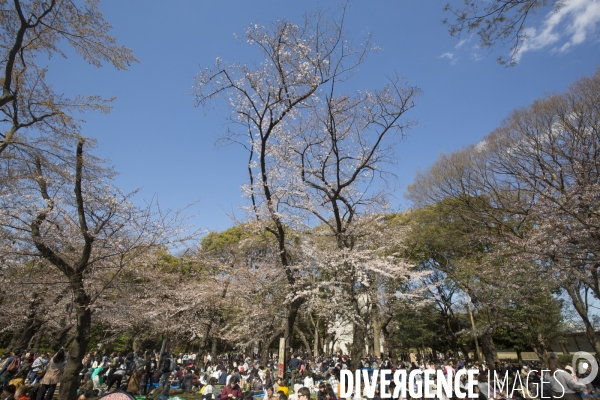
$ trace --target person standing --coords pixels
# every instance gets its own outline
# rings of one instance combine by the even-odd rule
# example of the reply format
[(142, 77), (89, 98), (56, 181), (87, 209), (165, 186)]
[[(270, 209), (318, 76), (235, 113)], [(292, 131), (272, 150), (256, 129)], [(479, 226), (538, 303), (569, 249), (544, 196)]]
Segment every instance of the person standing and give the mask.
[(292, 384), (292, 385), (296, 383), (296, 379), (298, 375), (301, 364), (296, 355), (295, 352), (289, 362), (288, 366), (291, 372)]
[(152, 378), (154, 374), (155, 368), (155, 364), (154, 360), (152, 356), (149, 352), (146, 352), (145, 359), (144, 375), (142, 379), (142, 384), (140, 387), (139, 395), (147, 395), (148, 391), (148, 387), (152, 387)]
[(43, 353), (37, 358), (36, 358), (32, 365), (32, 369), (30, 377), (30, 385), (35, 385), (39, 371), (42, 370), (46, 370), (46, 369), (48, 365), (49, 361), (47, 353)]
[(45, 374), (41, 381), (41, 386), (38, 391), (37, 400), (43, 400), (45, 394), (45, 400), (51, 400), (53, 396), (56, 386), (61, 379), (66, 363), (64, 349), (60, 349), (50, 361)]
[(121, 357), (120, 358), (121, 354), (120, 352), (116, 353), (112, 353), (111, 356), (111, 360), (106, 378), (107, 382), (113, 382), (113, 375), (117, 370), (120, 366), (122, 362)]
[(165, 388), (170, 386), (169, 379), (173, 370), (173, 366), (174, 362), (172, 360), (172, 356), (165, 352), (161, 356), (162, 360), (160, 369), (162, 374), (161, 375), (159, 383), (159, 387)]
[(141, 382), (145, 372), (145, 359), (140, 356), (138, 357), (137, 353), (133, 356), (134, 360), (135, 360), (133, 366), (127, 388), (127, 392), (133, 394), (138, 394), (141, 390)]

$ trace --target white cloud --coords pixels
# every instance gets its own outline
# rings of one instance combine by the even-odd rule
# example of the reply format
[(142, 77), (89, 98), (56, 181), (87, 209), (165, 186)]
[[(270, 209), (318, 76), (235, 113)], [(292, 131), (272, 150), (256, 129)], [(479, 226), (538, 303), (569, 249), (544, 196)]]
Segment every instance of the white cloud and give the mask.
[(455, 54), (450, 52), (446, 52), (439, 56), (439, 58), (448, 58), (453, 66), (457, 62), (458, 61), (458, 57), (455, 57)]
[(552, 46), (551, 52), (564, 52), (571, 48), (584, 42), (589, 36), (595, 33), (598, 23), (600, 23), (600, 1), (596, 0), (568, 0), (562, 6), (557, 13), (553, 11), (546, 15), (539, 29), (533, 28), (528, 28), (524, 30), (526, 37), (516, 56), (518, 62), (525, 52), (539, 50)]
[(473, 34), (471, 34), (468, 39), (464, 39), (460, 40), (458, 44), (456, 46), (455, 44), (455, 49), (459, 49), (465, 44), (470, 42), (473, 36)]
[(481, 54), (479, 45), (475, 45), (472, 50), (471, 57), (476, 62), (484, 59), (484, 58)]
[(472, 59), (477, 62), (483, 60), (484, 58), (479, 52), (475, 51), (471, 54)]

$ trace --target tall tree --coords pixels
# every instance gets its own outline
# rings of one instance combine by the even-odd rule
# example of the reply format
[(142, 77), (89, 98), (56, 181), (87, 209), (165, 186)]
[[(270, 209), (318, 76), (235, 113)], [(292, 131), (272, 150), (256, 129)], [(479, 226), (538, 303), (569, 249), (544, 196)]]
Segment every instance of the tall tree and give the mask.
[(286, 349), (290, 347), (295, 319), (306, 299), (297, 293), (298, 271), (294, 268), (293, 256), (290, 252), (285, 224), (293, 224), (294, 213), (287, 210), (285, 201), (290, 191), (289, 178), (278, 169), (284, 155), (278, 153), (290, 136), (286, 135), (293, 120), (311, 109), (307, 106), (319, 101), (319, 89), (334, 81), (342, 81), (351, 76), (356, 67), (362, 63), (371, 47), (369, 38), (360, 46), (352, 45), (344, 30), (345, 7), (342, 7), (340, 18), (333, 18), (320, 11), (306, 16), (301, 24), (297, 25), (282, 19), (268, 26), (253, 25), (246, 30), (245, 35), (248, 44), (258, 49), (262, 59), (256, 64), (224, 64), (218, 57), (215, 67), (201, 71), (195, 83), (195, 92), (198, 104), (205, 106), (212, 100), (225, 99), (231, 110), (231, 122), (240, 128), (229, 130), (223, 139), (241, 144), (248, 150), (249, 158), (248, 164), (249, 182), (244, 191), (252, 201), (251, 213), (276, 239), (279, 251), (280, 267), (286, 277), (290, 293), (285, 331)]
[[(2, 76), (2, 93), (0, 97), (0, 111), (3, 115), (3, 130), (0, 134), (0, 155), (10, 147), (41, 146), (40, 142), (78, 137), (78, 121), (70, 114), (74, 111), (81, 111), (97, 109), (107, 113), (110, 101), (94, 96), (79, 96), (70, 100), (57, 92), (46, 82), (47, 67), (39, 66), (41, 56), (57, 54), (65, 56), (62, 46), (67, 43), (88, 63), (98, 66), (106, 62), (118, 69), (126, 69), (130, 63), (136, 61), (130, 49), (117, 45), (115, 39), (107, 34), (111, 27), (104, 19), (98, 7), (99, 0), (91, 0), (80, 4), (67, 0), (14, 0), (3, 2), (0, 24), (0, 51), (2, 55), (0, 65)], [(36, 135), (27, 134), (35, 129)]]
[(444, 202), (446, 209), (480, 231), (489, 248), (495, 248), (497, 255), (516, 265), (534, 265), (549, 278), (555, 287), (563, 287), (570, 296), (586, 327), (588, 339), (600, 352), (600, 346), (594, 334), (594, 328), (580, 299), (580, 283), (589, 289), (596, 298), (600, 298), (599, 281), (598, 244), (599, 226), (598, 172), (600, 138), (599, 134), (600, 118), (598, 114), (600, 78), (600, 70), (593, 75), (575, 82), (566, 93), (550, 95), (533, 103), (530, 107), (514, 111), (499, 128), (487, 136), (479, 143), (449, 155), (442, 156), (430, 170), (420, 174), (410, 190), (410, 197), (421, 205)]
[(7, 258), (16, 257), (20, 260), (27, 256), (30, 260), (41, 260), (57, 269), (64, 277), (72, 296), (75, 335), (70, 347), (68, 363), (61, 383), (60, 400), (76, 398), (79, 370), (89, 342), (92, 318), (96, 302), (124, 269), (143, 259), (153, 247), (169, 245), (182, 236), (177, 216), (158, 215), (153, 207), (142, 209), (134, 207), (130, 202), (131, 195), (123, 195), (111, 184), (112, 170), (105, 168), (92, 156), (84, 152), (85, 139), (79, 139), (74, 156), (65, 152), (50, 158), (43, 152), (34, 152), (32, 159), (18, 159), (20, 172), (10, 185), (5, 185), (0, 200), (0, 225), (11, 240), (0, 252)]

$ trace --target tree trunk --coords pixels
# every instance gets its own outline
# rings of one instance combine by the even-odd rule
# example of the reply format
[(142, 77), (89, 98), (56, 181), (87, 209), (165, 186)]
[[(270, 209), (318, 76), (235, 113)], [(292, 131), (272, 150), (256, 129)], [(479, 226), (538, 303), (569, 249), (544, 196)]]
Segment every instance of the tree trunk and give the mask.
[(469, 353), (469, 349), (467, 345), (465, 344), (461, 344), (460, 346), (461, 352), (462, 352), (466, 362), (470, 362), (471, 360)]
[(453, 354), (455, 358), (458, 358), (459, 347), (457, 341), (455, 337), (453, 337), (451, 344)]
[(538, 335), (538, 342), (540, 345), (542, 349), (542, 357), (546, 366), (548, 363), (549, 355), (548, 348), (546, 344), (542, 334), (540, 332)]
[(142, 346), (146, 338), (146, 334), (143, 333), (135, 335), (132, 346), (135, 353), (142, 351)]
[(320, 356), (319, 355), (319, 332), (318, 325), (319, 321), (317, 318), (315, 325), (314, 334), (314, 338), (313, 355), (316, 357)]
[(215, 359), (216, 361), (217, 347), (217, 338), (213, 336), (212, 338), (212, 342), (211, 353)]
[(495, 362), (497, 358), (497, 352), (492, 338), (493, 334), (492, 329), (487, 329), (481, 336), (482, 352), (490, 370), (495, 370)]
[(37, 314), (37, 308), (39, 304), (39, 299), (37, 293), (34, 293), (32, 299), (29, 303), (27, 318), (25, 325), (20, 331), (15, 333), (5, 351), (8, 353), (12, 351), (17, 352), (29, 348), (30, 341), (42, 325), (42, 323), (36, 318)]
[(564, 342), (560, 342), (559, 344), (564, 355), (565, 354), (567, 355), (570, 354)]
[(397, 356), (392, 354), (392, 349), (390, 343), (390, 334), (388, 330), (389, 323), (392, 319), (391, 315), (390, 317), (389, 315), (384, 322), (381, 327), (381, 335), (383, 339), (383, 342), (384, 354), (388, 356), (388, 357)]
[(137, 335), (136, 331), (132, 332), (130, 336), (126, 341), (122, 347), (121, 350), (122, 355), (125, 356), (126, 356), (130, 347), (131, 346), (132, 346), (134, 339), (135, 335), (136, 337)]
[(266, 367), (269, 356), (270, 343), (269, 342), (268, 344), (266, 339), (261, 340), (260, 357), (260, 365), (264, 367)]
[(273, 341), (277, 339), (283, 332), (284, 334), (284, 329), (277, 330), (274, 334), (269, 337), (264, 337), (262, 341), (261, 340), (261, 345), (260, 354), (261, 358), (260, 362), (262, 366), (266, 366), (269, 358), (269, 350)]
[(91, 320), (90, 298), (86, 293), (81, 275), (72, 278), (71, 286), (74, 298), (76, 317), (76, 322), (75, 337), (69, 351), (68, 362), (64, 370), (60, 386), (59, 400), (73, 400), (77, 399), (77, 390), (79, 387), (79, 373), (81, 369), (81, 362), (85, 355), (90, 338)]
[(518, 349), (516, 350), (517, 358), (518, 363), (523, 363), (522, 354), (522, 350)]
[(64, 347), (62, 346), (64, 343), (65, 339), (69, 336), (69, 332), (73, 329), (73, 325), (68, 325), (66, 321), (63, 320), (63, 325), (66, 325), (63, 329), (59, 331), (51, 337), (49, 345), (49, 348), (55, 349), (57, 348)]
[(34, 343), (32, 347), (32, 349), (35, 349), (37, 353), (38, 350), (39, 351), (40, 346), (42, 338), (43, 338), (43, 331), (41, 330), (36, 334)]
[(298, 334), (304, 345), (309, 356), (310, 357), (312, 358), (313, 356), (312, 350), (308, 341), (304, 333), (298, 327), (294, 327), (294, 329)]
[(380, 341), (381, 325), (382, 325), (379, 317), (374, 315), (372, 325), (373, 323), (373, 352), (374, 356), (378, 358), (381, 357), (381, 339)]
[(600, 354), (600, 342), (597, 340), (596, 333), (592, 324), (589, 319), (587, 309), (585, 304), (578, 290), (571, 285), (564, 287), (571, 298), (574, 307), (580, 316), (584, 324), (585, 328), (585, 335), (594, 350), (596, 354)]
[[(208, 325), (207, 323), (207, 328), (204, 337), (202, 347), (203, 351), (208, 351), (209, 340), (210, 338), (210, 333), (212, 326), (212, 319), (210, 319)], [(214, 353), (213, 356), (215, 356)]]
[[(292, 347), (292, 340), (294, 328), (295, 321), (299, 311), (305, 300), (301, 298), (297, 298), (291, 302), (287, 319), (286, 318), (286, 323), (284, 336), (285, 340), (285, 348), (283, 364), (284, 366), (288, 365), (290, 357), (290, 350)], [(280, 360), (278, 362), (282, 362)]]
[(351, 370), (360, 370), (360, 362), (363, 357), (363, 353), (365, 349), (365, 340), (366, 334), (364, 324), (360, 323), (353, 323), (353, 340), (351, 350)]

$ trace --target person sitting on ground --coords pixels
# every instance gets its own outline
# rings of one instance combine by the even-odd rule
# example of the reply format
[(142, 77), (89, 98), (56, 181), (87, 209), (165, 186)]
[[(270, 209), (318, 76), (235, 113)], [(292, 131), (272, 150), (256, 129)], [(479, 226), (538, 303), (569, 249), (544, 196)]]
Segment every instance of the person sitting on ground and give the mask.
[(277, 400), (277, 396), (274, 395), (274, 392), (272, 387), (268, 387), (266, 390), (266, 394), (263, 399), (264, 400)]
[(319, 389), (317, 394), (318, 400), (326, 400), (326, 392), (325, 394), (326, 387), (325, 383), (321, 382), (319, 385)]
[(313, 376), (307, 375), (304, 379), (304, 387), (307, 387), (311, 391), (314, 386), (314, 381), (312, 377)]
[(242, 390), (238, 384), (240, 382), (236, 376), (232, 377), (229, 385), (225, 386), (221, 393), (220, 400), (234, 400), (238, 399), (238, 400), (243, 398)]
[(190, 368), (187, 368), (185, 371), (181, 380), (182, 383), (181, 388), (182, 389), (184, 393), (192, 390), (192, 381), (194, 376), (193, 375)]
[(215, 386), (218, 382), (217, 378), (211, 377), (208, 382), (206, 386), (203, 388), (201, 392), (204, 400), (216, 400), (214, 395), (216, 391)]
[(194, 391), (198, 391), (200, 387), (202, 384), (201, 379), (199, 373), (200, 372), (195, 369), (190, 370), (192, 374), (191, 385), (191, 390)]
[(278, 378), (277, 381), (277, 386), (275, 390), (278, 392), (282, 391), (286, 396), (287, 398), (289, 395), (289, 388), (286, 386), (285, 386), (283, 382), (284, 382), (282, 378)]
[(174, 384), (177, 384), (182, 390), (183, 382), (184, 372), (183, 368), (178, 367), (177, 366), (176, 371), (172, 378)]
[(280, 400), (288, 400), (288, 396), (282, 391), (278, 391), (277, 394), (277, 399)]
[(4, 400), (14, 400), (15, 396), (16, 388), (14, 385), (7, 385), (5, 389), (3, 391), (1, 395), (1, 399)]
[(258, 375), (258, 373), (254, 378), (253, 382), (252, 383), (252, 387), (253, 391), (262, 391), (263, 389), (263, 385), (262, 381)]
[(91, 378), (89, 374), (85, 374), (84, 377), (82, 384), (80, 386), (80, 394), (84, 395), (86, 397), (92, 397), (94, 388), (94, 383)]
[(326, 389), (325, 395), (327, 399), (328, 400), (337, 400), (337, 398), (334, 393), (333, 388), (330, 387)]
[(310, 389), (306, 387), (302, 387), (298, 390), (297, 395), (297, 399), (300, 400), (310, 400)]
[(16, 399), (14, 400), (31, 400), (28, 396), (27, 398), (27, 394), (29, 387), (26, 385), (22, 385), (16, 390), (14, 398)]

